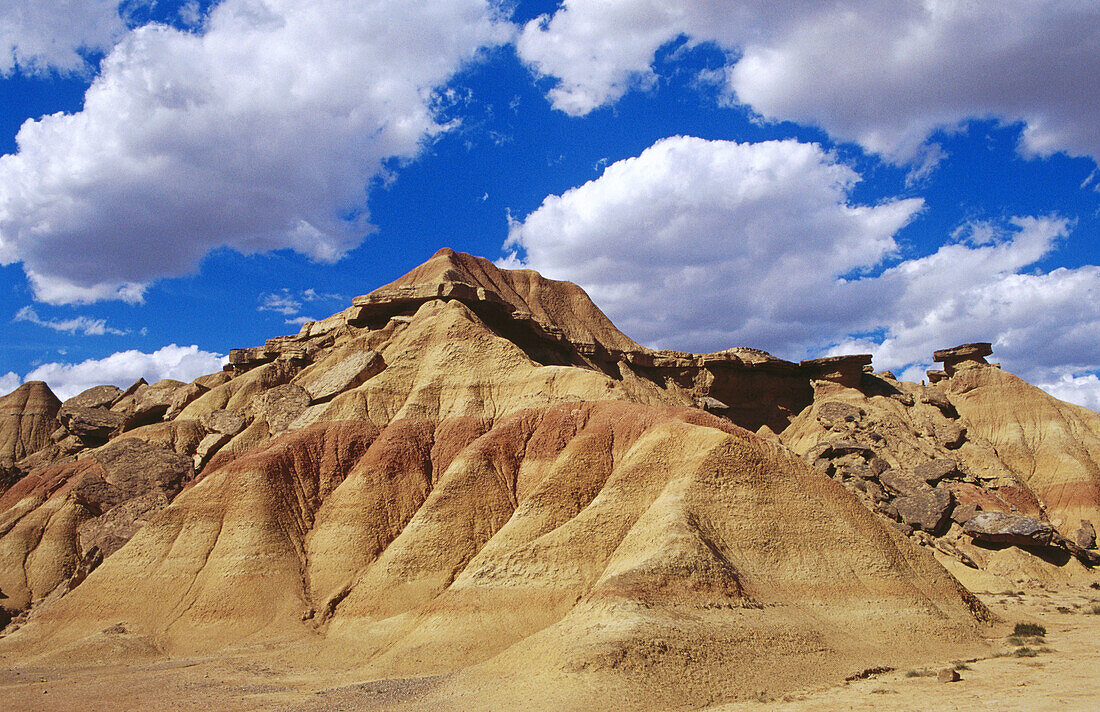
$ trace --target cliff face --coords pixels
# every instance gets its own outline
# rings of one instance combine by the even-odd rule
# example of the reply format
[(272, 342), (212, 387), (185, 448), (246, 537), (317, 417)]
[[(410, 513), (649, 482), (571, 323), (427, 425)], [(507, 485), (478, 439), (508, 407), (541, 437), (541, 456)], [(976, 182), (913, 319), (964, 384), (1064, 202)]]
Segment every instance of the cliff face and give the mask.
[[(446, 250), (395, 282), (356, 299), (347, 310), (259, 347), (233, 350), (227, 370), (186, 384), (170, 381), (91, 391), (60, 405), (52, 439), (14, 459), (15, 481), (0, 498), (0, 585), (16, 618), (0, 645), (6, 659), (94, 661), (106, 649), (138, 659), (256, 644), (277, 650), (303, 669), (353, 669), (365, 679), (448, 675), (432, 702), (440, 709), (502, 708), (528, 688), (563, 705), (581, 706), (611, 692), (630, 706), (697, 703), (842, 679), (873, 665), (901, 666), (977, 650), (988, 613), (943, 567), (986, 567), (1005, 558), (989, 546), (1066, 555), (1057, 574), (1094, 556), (1066, 527), (1095, 512), (1096, 414), (1059, 403), (990, 365), (955, 363), (934, 388), (865, 373), (866, 355), (790, 363), (748, 347), (701, 355), (644, 349), (619, 332), (577, 286)], [(1015, 546), (977, 529), (1021, 524), (985, 521), (996, 513), (1036, 524)], [(987, 413), (1008, 397), (1037, 419), (1030, 426)]]

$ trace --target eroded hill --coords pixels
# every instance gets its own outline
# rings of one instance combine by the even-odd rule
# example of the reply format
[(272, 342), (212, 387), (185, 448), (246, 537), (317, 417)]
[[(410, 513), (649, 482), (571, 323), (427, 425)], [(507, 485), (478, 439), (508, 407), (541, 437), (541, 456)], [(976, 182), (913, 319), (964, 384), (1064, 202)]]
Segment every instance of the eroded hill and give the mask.
[(1088, 580), (1097, 557), (1091, 523), (1100, 518), (1100, 414), (1060, 402), (984, 361), (980, 346), (947, 353), (931, 387), (866, 372), (871, 358), (860, 355), (791, 363), (745, 347), (704, 355), (644, 349), (619, 332), (578, 287), (443, 249), (422, 266), (294, 335), (232, 352), (227, 370), (186, 384), (173, 381), (98, 388), (53, 406), (39, 384), (4, 399), (10, 484), (0, 496), (0, 586), (14, 620), (0, 644), (8, 664), (122, 661), (136, 666), (167, 657), (247, 650), (278, 658), (299, 674), (332, 670), (364, 680), (434, 677), (429, 702), (437, 709), (495, 709), (536, 698), (546, 709), (681, 707), (836, 681), (876, 665), (898, 666), (981, 650), (990, 614), (944, 567), (972, 586), (1000, 577)]

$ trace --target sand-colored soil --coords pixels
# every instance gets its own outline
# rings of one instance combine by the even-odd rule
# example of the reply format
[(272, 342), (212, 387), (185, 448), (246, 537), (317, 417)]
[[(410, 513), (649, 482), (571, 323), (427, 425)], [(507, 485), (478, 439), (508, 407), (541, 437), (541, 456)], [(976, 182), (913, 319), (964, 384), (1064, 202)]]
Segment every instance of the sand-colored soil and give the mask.
[[(1024, 641), (1022, 646), (1006, 637), (998, 641), (997, 656), (971, 661), (942, 661), (942, 665), (877, 674), (836, 687), (773, 699), (763, 696), (755, 700), (706, 708), (708, 712), (750, 712), (756, 710), (783, 712), (882, 711), (944, 712), (962, 710), (970, 712), (1090, 712), (1100, 709), (1100, 590), (1075, 587), (1050, 590), (1038, 588), (1017, 595), (981, 594), (982, 601), (1006, 621), (1036, 622), (1047, 628), (1043, 643)], [(954, 667), (961, 662), (960, 681), (941, 683), (935, 675), (944, 668)], [(1017, 657), (1016, 653), (1023, 646), (1038, 653), (1033, 657)]]
[[(788, 712), (908, 710), (923, 712), (972, 711), (1085, 712), (1097, 709), (1100, 698), (1100, 615), (1088, 612), (1100, 604), (1100, 590), (1078, 585), (1053, 588), (1034, 587), (1022, 592), (980, 595), (983, 601), (1010, 625), (997, 628), (992, 657), (966, 661), (943, 660), (925, 667), (881, 673), (830, 688), (788, 693), (779, 699), (746, 691), (746, 701), (703, 708), (708, 712), (749, 712), (771, 710)], [(316, 675), (282, 666), (279, 658), (256, 648), (241, 648), (220, 656), (175, 659), (136, 667), (14, 668), (0, 670), (0, 708), (14, 712), (80, 712), (140, 710), (250, 711), (267, 710), (310, 712), (399, 709), (406, 710), (432, 709), (417, 703), (445, 681), (439, 678), (399, 679), (362, 683), (349, 678)], [(1002, 635), (1016, 621), (1041, 623), (1048, 631), (1042, 642), (1025, 641), (1023, 646)], [(934, 673), (962, 662), (961, 681), (941, 684)], [(524, 709), (541, 710), (539, 692), (533, 691)], [(1035, 657), (1018, 657), (1013, 653), (1024, 646), (1036, 651)], [(616, 701), (608, 698), (605, 710), (616, 710)]]

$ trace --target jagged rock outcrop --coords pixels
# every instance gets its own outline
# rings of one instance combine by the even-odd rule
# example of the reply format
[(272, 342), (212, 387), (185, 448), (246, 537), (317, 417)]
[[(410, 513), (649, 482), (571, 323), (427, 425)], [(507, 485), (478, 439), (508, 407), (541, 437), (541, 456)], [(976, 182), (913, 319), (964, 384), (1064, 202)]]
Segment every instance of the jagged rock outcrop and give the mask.
[(114, 385), (103, 385), (90, 388), (68, 399), (62, 403), (62, 411), (74, 408), (109, 408), (124, 395), (123, 390)]
[(985, 357), (992, 355), (992, 344), (987, 342), (978, 342), (965, 344), (951, 348), (935, 351), (933, 355), (933, 360), (944, 364), (943, 370), (948, 377), (952, 376), (961, 368), (965, 368), (988, 365)]
[[(989, 344), (978, 343), (935, 352), (935, 359), (946, 365), (932, 386), (902, 383), (865, 373), (857, 386), (818, 382), (814, 404), (796, 418), (779, 437), (807, 460), (857, 494), (867, 506), (913, 535), (913, 540), (968, 565), (980, 565), (984, 554), (973, 545), (1028, 546), (1068, 552), (1089, 567), (1100, 562), (1100, 558), (1076, 542), (1076, 524), (1096, 515), (1100, 500), (1098, 461), (1100, 414), (1061, 402), (984, 360), (992, 352)], [(1015, 535), (1010, 525), (1001, 533), (991, 523), (1010, 522), (1034, 522), (1034, 536)]]
[(124, 544), (154, 513), (167, 506), (193, 474), (188, 459), (159, 444), (133, 437), (118, 439), (76, 461), (27, 473), (0, 498), (0, 588), (9, 595), (2, 605), (15, 613), (54, 591), (77, 573), (82, 561), (111, 554)]

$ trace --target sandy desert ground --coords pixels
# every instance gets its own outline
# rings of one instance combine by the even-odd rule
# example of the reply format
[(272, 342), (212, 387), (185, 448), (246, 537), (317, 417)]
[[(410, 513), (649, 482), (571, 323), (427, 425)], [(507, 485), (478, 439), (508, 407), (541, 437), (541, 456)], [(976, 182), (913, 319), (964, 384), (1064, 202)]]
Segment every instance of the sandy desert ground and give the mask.
[[(995, 629), (992, 657), (965, 661), (946, 660), (921, 668), (883, 672), (827, 689), (807, 690), (776, 699), (746, 691), (746, 701), (708, 707), (706, 712), (749, 712), (768, 709), (789, 712), (897, 710), (901, 712), (981, 711), (1084, 712), (1100, 708), (1100, 590), (1082, 586), (1032, 587), (1023, 590), (980, 594), (983, 601), (1009, 624)], [(11, 712), (91, 712), (101, 710), (218, 710), (226, 712), (270, 710), (311, 712), (398, 709), (423, 709), (416, 700), (438, 682), (434, 678), (361, 682), (280, 669), (278, 657), (265, 657), (260, 650), (243, 650), (217, 657), (173, 659), (135, 667), (37, 668), (10, 668), (0, 671), (0, 702)], [(1042, 640), (1007, 637), (1002, 634), (1017, 621), (1038, 623), (1048, 631)], [(950, 683), (939, 682), (937, 672), (957, 666), (961, 679)], [(1023, 648), (1033, 653), (1016, 653)]]

